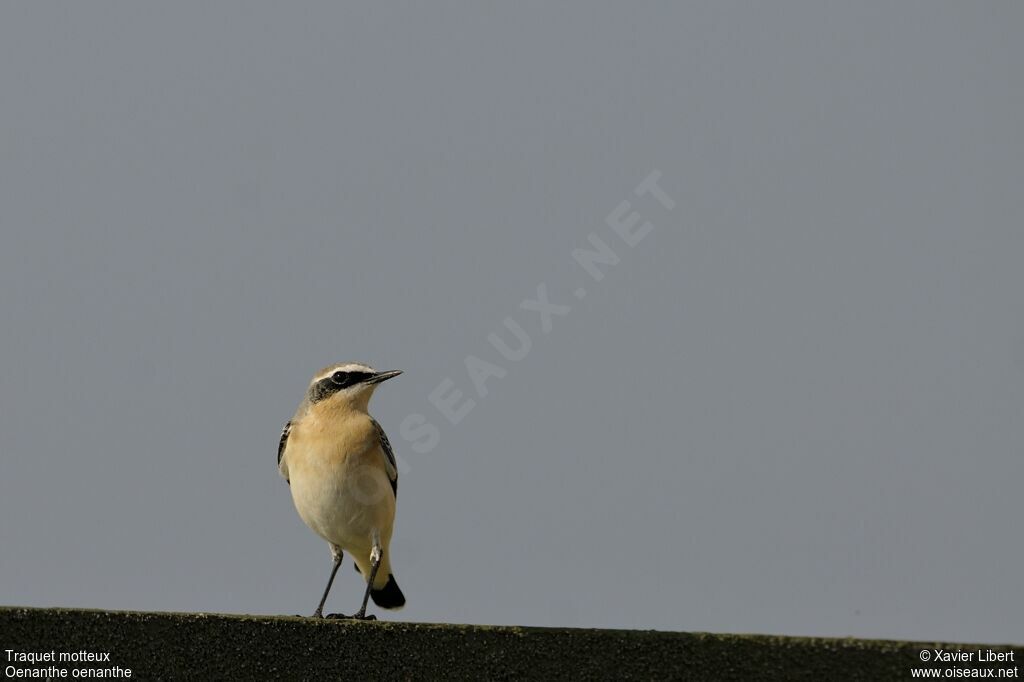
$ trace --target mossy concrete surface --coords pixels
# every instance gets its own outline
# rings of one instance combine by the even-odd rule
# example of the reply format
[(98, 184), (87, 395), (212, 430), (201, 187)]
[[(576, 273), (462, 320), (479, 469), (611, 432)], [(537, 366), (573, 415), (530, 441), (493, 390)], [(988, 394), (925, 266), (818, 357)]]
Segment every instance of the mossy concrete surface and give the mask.
[(7, 650), (24, 653), (67, 652), (109, 653), (109, 662), (52, 664), (68, 669), (69, 680), (76, 668), (129, 668), (133, 679), (269, 680), (372, 679), (546, 679), (847, 680), (911, 680), (911, 668), (921, 667), (921, 649), (1012, 652), (1019, 663), (1024, 657), (1024, 647), (645, 631), (483, 626), (378, 622), (321, 621), (304, 618), (183, 613), (158, 613), (0, 607), (0, 649), (5, 670), (11, 664), (20, 670), (47, 667), (50, 663), (13, 663)]

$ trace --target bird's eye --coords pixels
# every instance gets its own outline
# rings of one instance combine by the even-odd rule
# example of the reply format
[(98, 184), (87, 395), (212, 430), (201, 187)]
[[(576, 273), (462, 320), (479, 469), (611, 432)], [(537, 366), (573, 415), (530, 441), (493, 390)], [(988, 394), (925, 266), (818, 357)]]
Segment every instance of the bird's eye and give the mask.
[(333, 374), (331, 378), (334, 383), (339, 385), (343, 385), (347, 382), (348, 378), (348, 373), (343, 371), (338, 371)]

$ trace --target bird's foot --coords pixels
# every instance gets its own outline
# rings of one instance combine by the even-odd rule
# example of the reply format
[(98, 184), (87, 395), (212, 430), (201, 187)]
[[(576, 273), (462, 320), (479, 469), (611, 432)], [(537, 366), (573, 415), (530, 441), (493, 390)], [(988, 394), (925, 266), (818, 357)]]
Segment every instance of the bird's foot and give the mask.
[(325, 616), (328, 619), (363, 620), (367, 621), (376, 620), (376, 616), (371, 614), (358, 613), (351, 615), (347, 615), (340, 613), (332, 613)]
[(350, 617), (355, 620), (374, 621), (378, 619), (374, 614), (357, 613)]

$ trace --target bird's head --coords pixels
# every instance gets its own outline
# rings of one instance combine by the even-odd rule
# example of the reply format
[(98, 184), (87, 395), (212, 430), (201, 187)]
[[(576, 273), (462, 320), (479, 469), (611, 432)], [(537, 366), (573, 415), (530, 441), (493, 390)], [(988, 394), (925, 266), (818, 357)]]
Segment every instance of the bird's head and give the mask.
[(326, 367), (314, 376), (308, 389), (307, 398), (312, 405), (326, 401), (331, 403), (344, 404), (353, 408), (365, 410), (376, 386), (380, 383), (401, 374), (401, 370), (379, 372), (367, 365), (359, 363), (343, 363)]

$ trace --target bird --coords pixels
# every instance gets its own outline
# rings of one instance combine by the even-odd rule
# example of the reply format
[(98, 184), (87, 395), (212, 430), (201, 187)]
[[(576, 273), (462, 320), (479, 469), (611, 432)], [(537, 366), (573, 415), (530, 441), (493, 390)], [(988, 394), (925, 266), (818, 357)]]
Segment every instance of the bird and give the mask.
[(333, 564), (327, 584), (313, 617), (324, 618), (323, 608), (345, 552), (352, 556), (356, 570), (367, 580), (360, 610), (353, 615), (329, 614), (326, 618), (353, 618), (359, 620), (376, 620), (375, 616), (366, 614), (368, 599), (384, 609), (399, 609), (405, 605), (405, 598), (392, 573), (389, 545), (392, 535), (396, 507), (398, 471), (392, 447), (382, 427), (368, 412), (368, 403), (378, 385), (401, 374), (402, 370), (378, 371), (366, 364), (351, 362), (328, 366), (314, 375), (296, 412), (283, 428), (278, 449), (278, 469), (288, 483), (295, 508), (303, 521), (330, 546)]

